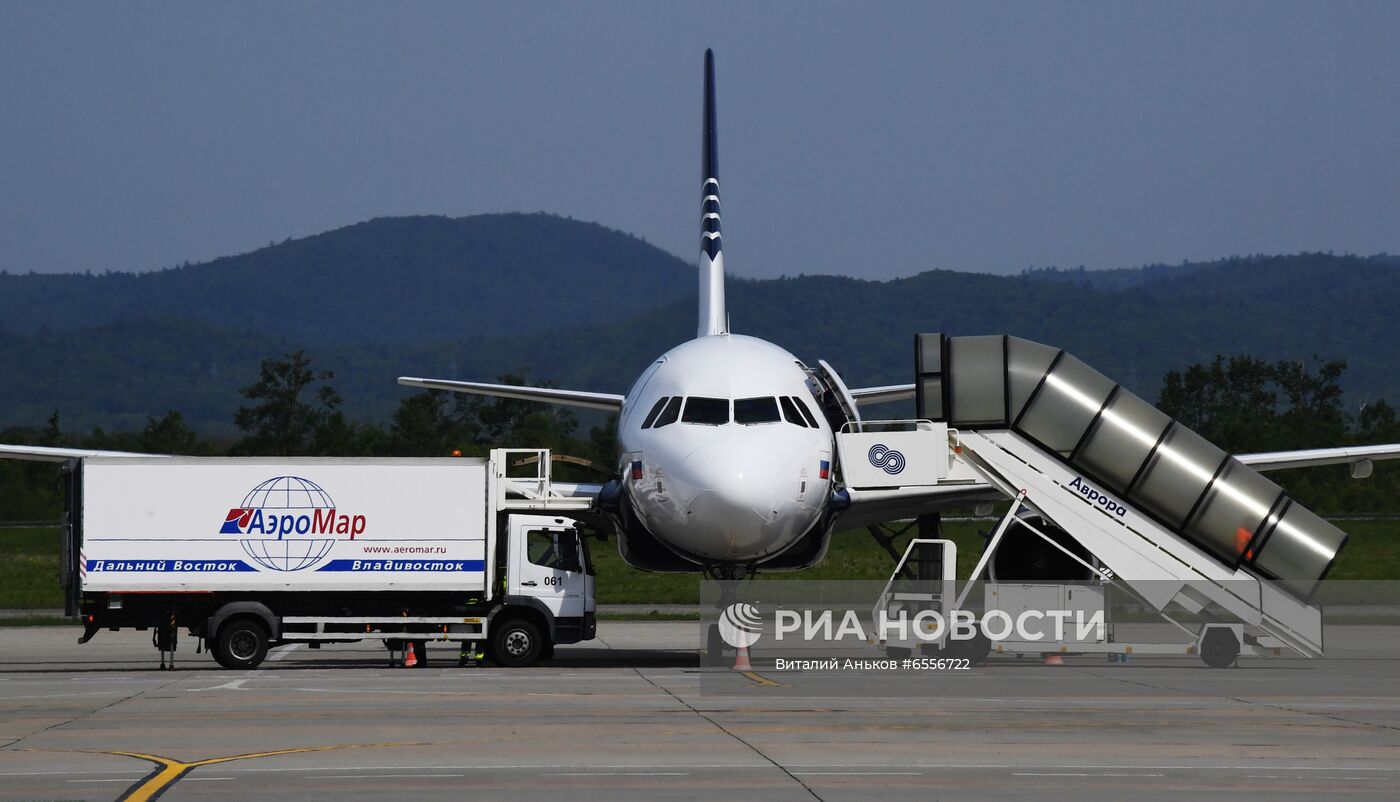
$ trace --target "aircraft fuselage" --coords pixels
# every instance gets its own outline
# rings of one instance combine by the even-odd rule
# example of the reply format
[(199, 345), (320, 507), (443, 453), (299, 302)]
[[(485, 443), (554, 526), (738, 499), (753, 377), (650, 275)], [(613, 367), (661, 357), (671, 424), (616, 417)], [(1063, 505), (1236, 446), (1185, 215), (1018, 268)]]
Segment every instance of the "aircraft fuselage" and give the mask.
[(760, 565), (786, 550), (821, 522), (829, 501), (833, 433), (816, 403), (809, 373), (795, 356), (774, 344), (749, 336), (723, 334), (697, 338), (673, 348), (653, 363), (628, 392), (619, 421), (622, 487), (632, 513), (661, 544), (682, 558), (701, 565), (728, 564)]

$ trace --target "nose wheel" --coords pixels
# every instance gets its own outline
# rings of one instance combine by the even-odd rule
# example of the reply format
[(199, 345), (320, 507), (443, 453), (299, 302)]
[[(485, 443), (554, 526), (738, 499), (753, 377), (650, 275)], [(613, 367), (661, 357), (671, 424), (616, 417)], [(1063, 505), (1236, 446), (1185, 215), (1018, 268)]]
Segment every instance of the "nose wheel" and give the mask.
[[(738, 600), (739, 582), (750, 577), (755, 573), (751, 565), (709, 565), (704, 570), (708, 577), (718, 583), (719, 593), (715, 606), (718, 611), (723, 611)], [(707, 632), (706, 650), (702, 660), (706, 666), (725, 666), (725, 651), (733, 651), (725, 643), (720, 633), (718, 623), (709, 625)]]

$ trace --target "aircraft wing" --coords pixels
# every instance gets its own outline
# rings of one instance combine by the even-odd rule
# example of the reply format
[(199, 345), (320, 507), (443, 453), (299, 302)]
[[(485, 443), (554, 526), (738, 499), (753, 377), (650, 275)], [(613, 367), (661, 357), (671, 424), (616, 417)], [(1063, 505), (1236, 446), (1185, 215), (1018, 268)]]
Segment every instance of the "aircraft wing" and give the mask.
[(858, 405), (870, 405), (915, 397), (915, 385), (909, 384), (874, 387), (856, 388), (849, 391), (852, 397)]
[(411, 377), (401, 377), (397, 379), (400, 385), (513, 399), (583, 407), (614, 412), (620, 411), (624, 399), (622, 395), (550, 388), (541, 388), (522, 386)]
[(1375, 445), (1300, 450), (1237, 455), (1239, 461), (1260, 471), (1280, 470), (1324, 465), (1347, 464), (1352, 466), (1354, 476), (1360, 479), (1370, 475), (1370, 463), (1379, 460), (1400, 459), (1400, 444)]
[(50, 462), (64, 462), (68, 460), (90, 457), (124, 457), (163, 458), (169, 455), (144, 453), (98, 450), (0, 444), (0, 458)]

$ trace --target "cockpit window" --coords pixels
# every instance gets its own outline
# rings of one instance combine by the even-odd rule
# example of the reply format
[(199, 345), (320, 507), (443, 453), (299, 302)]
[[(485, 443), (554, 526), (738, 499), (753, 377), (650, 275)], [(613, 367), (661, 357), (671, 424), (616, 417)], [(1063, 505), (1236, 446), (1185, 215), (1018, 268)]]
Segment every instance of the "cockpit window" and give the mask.
[(734, 418), (737, 423), (747, 425), (778, 422), (781, 420), (777, 400), (772, 397), (757, 397), (751, 398), (735, 399), (734, 404)]
[(798, 407), (808, 424), (812, 428), (819, 428), (816, 420), (810, 411), (808, 405), (800, 398), (795, 398)]
[(722, 425), (728, 423), (730, 419), (730, 404), (728, 399), (700, 397), (691, 397), (687, 399), (681, 420), (686, 423), (690, 423), (710, 425)]
[(683, 399), (678, 396), (670, 398), (664, 409), (655, 420), (653, 424), (653, 428), (660, 428), (673, 423), (678, 419)]
[(646, 417), (641, 427), (643, 429), (651, 428), (665, 406), (670, 399), (669, 397), (663, 397), (657, 401)]
[(797, 401), (791, 397), (782, 397), (781, 401), (783, 413), (787, 421), (800, 427), (807, 428), (808, 426), (804, 418), (799, 411)]

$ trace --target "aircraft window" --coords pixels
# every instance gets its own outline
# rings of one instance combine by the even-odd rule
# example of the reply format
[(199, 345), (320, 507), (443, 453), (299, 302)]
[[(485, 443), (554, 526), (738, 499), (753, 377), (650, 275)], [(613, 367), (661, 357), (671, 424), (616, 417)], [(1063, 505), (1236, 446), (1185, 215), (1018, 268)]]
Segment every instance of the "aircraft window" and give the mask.
[(653, 428), (660, 428), (673, 423), (678, 419), (683, 398), (678, 396), (670, 398), (665, 408), (653, 423)]
[(687, 400), (682, 418), (682, 422), (712, 425), (720, 425), (728, 423), (730, 419), (730, 404), (729, 399), (700, 397), (691, 397)]
[(780, 422), (781, 418), (776, 400), (772, 397), (757, 397), (753, 398), (735, 399), (734, 404), (734, 418), (737, 423), (748, 425), (755, 424)]
[(641, 427), (643, 429), (651, 428), (654, 423), (669, 400), (669, 397), (663, 397), (657, 401), (646, 417)]
[(807, 428), (808, 426), (798, 409), (797, 402), (793, 397), (781, 397), (781, 402), (784, 415), (787, 421), (800, 427)]
[(807, 404), (801, 399), (796, 399), (798, 407), (808, 424), (812, 428), (819, 428), (816, 420), (811, 413)]

